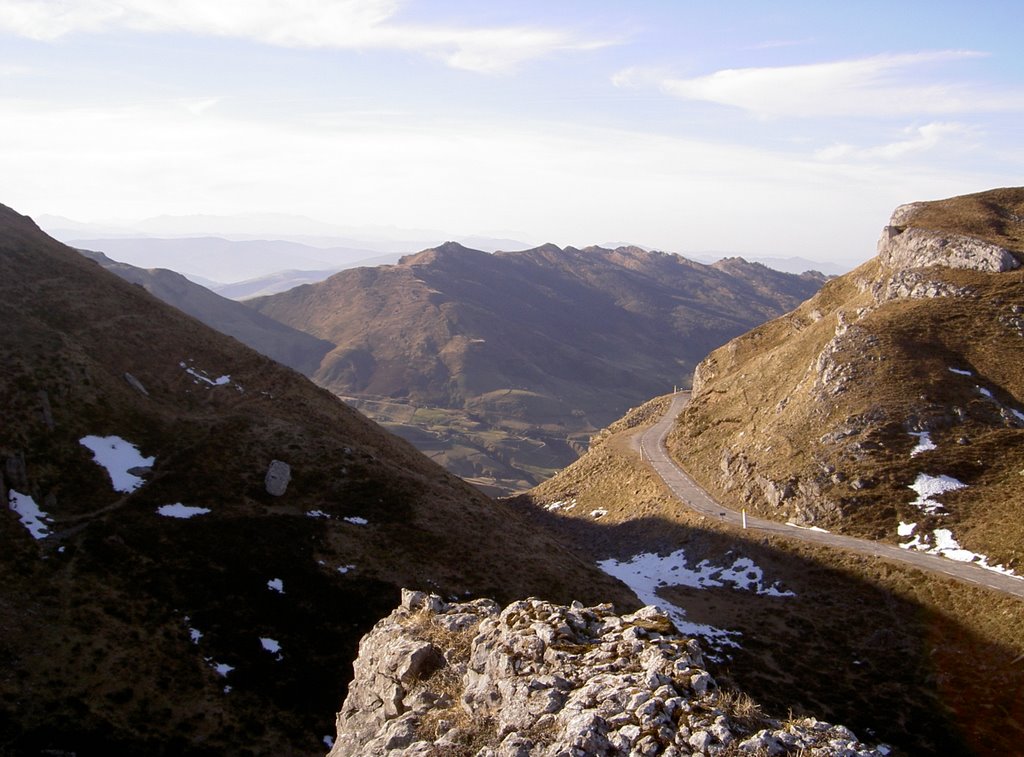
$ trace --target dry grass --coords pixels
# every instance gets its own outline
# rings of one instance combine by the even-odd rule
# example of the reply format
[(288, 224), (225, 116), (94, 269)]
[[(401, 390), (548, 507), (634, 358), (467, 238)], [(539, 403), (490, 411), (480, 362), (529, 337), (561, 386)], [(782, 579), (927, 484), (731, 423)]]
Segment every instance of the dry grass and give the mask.
[(924, 203), (914, 213), (906, 225), (914, 227), (933, 229), (977, 237), (1012, 250), (1024, 251), (1024, 187), (1005, 188)]
[(461, 631), (452, 631), (438, 622), (435, 614), (424, 609), (411, 614), (405, 624), (407, 631), (416, 639), (428, 642), (441, 651), (445, 659), (445, 664), (420, 683), (419, 687), (410, 692), (410, 697), (425, 691), (437, 698), (437, 705), (421, 716), (417, 729), (418, 739), (433, 741), (450, 732), (457, 734), (452, 743), (445, 746), (442, 754), (457, 757), (473, 757), (483, 746), (496, 746), (496, 735), (493, 721), (473, 715), (463, 706), (464, 677), (477, 627), (475, 625)]
[[(896, 565), (774, 537), (751, 539), (743, 532), (708, 522), (680, 507), (623, 441), (628, 432), (616, 435), (530, 495), (542, 502), (576, 497), (576, 509), (551, 513), (535, 506), (527, 510), (541, 524), (575, 544), (589, 559), (626, 558), (641, 551), (669, 552), (684, 547), (690, 565), (705, 559), (719, 565), (744, 555), (763, 568), (767, 579), (795, 592), (798, 597), (780, 599), (727, 589), (662, 589), (660, 595), (682, 607), (695, 622), (741, 631), (742, 646), (727, 663), (712, 670), (723, 689), (746, 692), (769, 715), (810, 715), (849, 726), (864, 740), (885, 740), (915, 754), (1011, 753), (1024, 735), (1017, 723), (1024, 722), (1024, 666), (1008, 664), (1024, 651), (1020, 629), (1024, 627), (1024, 603)], [(596, 521), (587, 513), (602, 506), (610, 514)]]

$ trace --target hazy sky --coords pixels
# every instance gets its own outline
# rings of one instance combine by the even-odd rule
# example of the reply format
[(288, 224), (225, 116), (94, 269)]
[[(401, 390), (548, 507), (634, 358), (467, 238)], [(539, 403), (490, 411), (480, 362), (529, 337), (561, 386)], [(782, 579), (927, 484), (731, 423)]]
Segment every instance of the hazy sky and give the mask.
[(59, 214), (87, 222), (168, 214), (289, 213), (350, 226), (378, 224), (508, 236), (567, 245), (629, 241), (669, 250), (798, 255), (824, 260), (868, 257), (892, 207), (901, 203), (1024, 183), (1024, 2), (898, 2), (524, 1), (512, 3), (423, 0), (0, 0), (0, 201), (30, 215)]

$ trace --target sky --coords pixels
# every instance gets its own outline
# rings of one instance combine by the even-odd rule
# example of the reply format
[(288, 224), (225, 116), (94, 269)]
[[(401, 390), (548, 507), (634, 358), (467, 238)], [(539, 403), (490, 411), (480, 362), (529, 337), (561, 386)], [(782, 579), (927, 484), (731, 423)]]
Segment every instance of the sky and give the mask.
[(52, 214), (87, 222), (124, 222), (162, 215), (291, 213), (346, 227), (390, 226), (574, 245), (627, 241), (669, 251), (798, 256), (825, 261), (866, 260), (892, 209), (902, 203), (1024, 184), (1024, 2), (1015, 1), (791, 2), (546, 0), (505, 3), (433, 0), (0, 0), (0, 202), (29, 215)]

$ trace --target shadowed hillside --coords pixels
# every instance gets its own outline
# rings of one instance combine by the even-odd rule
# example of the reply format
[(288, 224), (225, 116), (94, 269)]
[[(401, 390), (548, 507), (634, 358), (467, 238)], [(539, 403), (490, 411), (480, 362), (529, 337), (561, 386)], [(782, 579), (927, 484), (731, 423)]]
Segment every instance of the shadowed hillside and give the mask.
[(587, 454), (544, 484), (513, 500), (534, 522), (573, 545), (580, 558), (603, 563), (653, 593), (653, 599), (690, 633), (696, 633), (718, 659), (709, 668), (725, 688), (744, 691), (759, 702), (765, 713), (784, 719), (810, 714), (847, 725), (863, 738), (885, 741), (912, 755), (1000, 755), (1017, 753), (1024, 731), (1023, 603), (1017, 599), (895, 563), (771, 535), (757, 534), (710, 520), (684, 507), (640, 458), (632, 438), (640, 427), (653, 422), (668, 407), (668, 397), (649, 402), (606, 430)]
[(397, 602), (401, 585), (455, 595), (630, 601), (618, 583), (578, 560), (503, 504), (492, 502), (302, 377), (203, 325), (42, 234), (30, 220), (0, 206), (0, 402), (5, 410), (0, 435), (0, 563), (4, 577), (0, 600), (0, 753), (22, 754), (53, 750), (82, 754), (320, 754), (349, 677), (358, 639)]

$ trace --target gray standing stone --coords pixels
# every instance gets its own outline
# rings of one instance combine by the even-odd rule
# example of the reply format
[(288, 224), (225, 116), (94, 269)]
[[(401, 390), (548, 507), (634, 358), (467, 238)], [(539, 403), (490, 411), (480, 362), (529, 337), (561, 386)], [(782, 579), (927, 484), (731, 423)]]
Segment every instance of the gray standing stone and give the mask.
[(148, 397), (149, 393), (141, 382), (134, 376), (131, 373), (125, 372), (123, 376), (126, 381), (130, 386), (141, 394)]
[(272, 460), (267, 471), (265, 479), (265, 487), (267, 492), (273, 496), (281, 496), (286, 492), (291, 476), (291, 471), (290, 467), (287, 463), (277, 460)]

